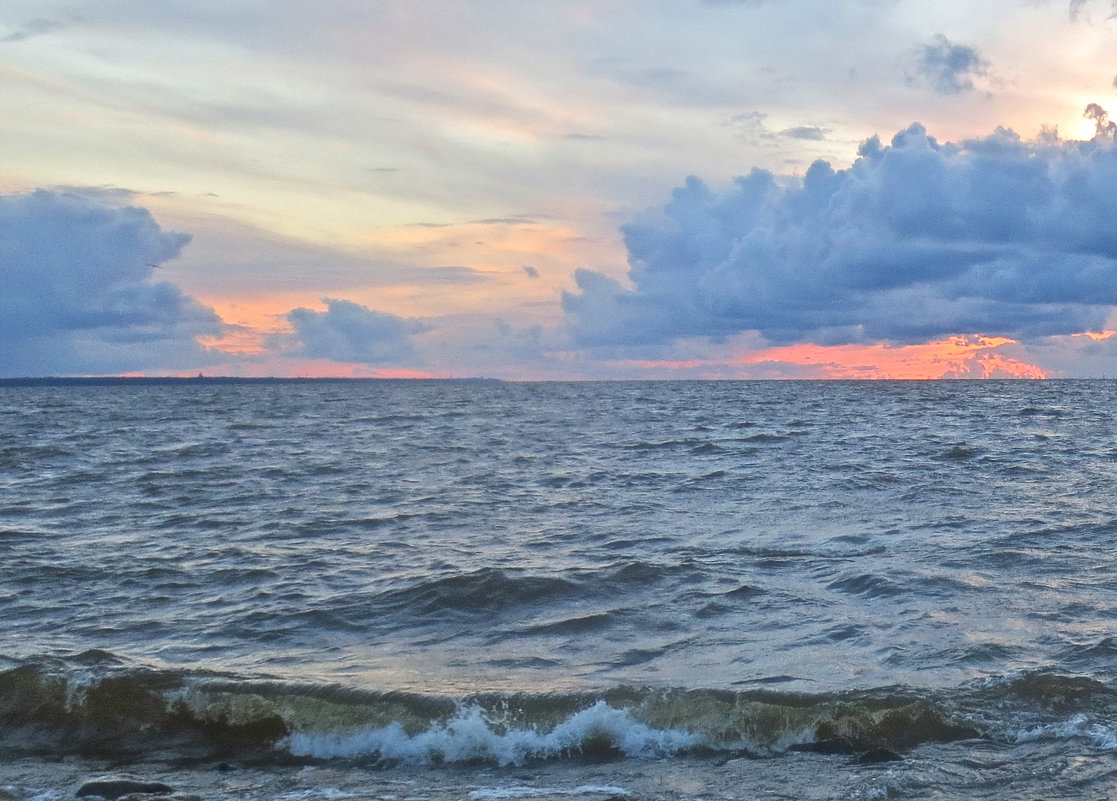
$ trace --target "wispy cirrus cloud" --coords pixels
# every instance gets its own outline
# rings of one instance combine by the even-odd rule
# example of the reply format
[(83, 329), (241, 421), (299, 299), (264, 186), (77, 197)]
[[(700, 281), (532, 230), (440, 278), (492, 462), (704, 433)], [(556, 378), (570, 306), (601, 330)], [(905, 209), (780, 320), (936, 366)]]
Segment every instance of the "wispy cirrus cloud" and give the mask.
[(25, 23), (6, 35), (0, 36), (0, 43), (10, 43), (21, 42), (31, 38), (44, 35), (68, 27), (68, 23), (44, 18), (36, 18)]

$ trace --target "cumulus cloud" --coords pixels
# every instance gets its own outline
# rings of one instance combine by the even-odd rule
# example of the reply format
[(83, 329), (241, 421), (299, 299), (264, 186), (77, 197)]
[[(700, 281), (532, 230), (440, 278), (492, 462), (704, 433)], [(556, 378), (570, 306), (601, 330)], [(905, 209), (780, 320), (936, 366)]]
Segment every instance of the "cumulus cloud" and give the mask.
[(174, 284), (153, 280), (157, 264), (176, 257), (189, 240), (189, 235), (164, 231), (143, 208), (118, 206), (112, 194), (100, 198), (96, 192), (54, 192), (42, 190), (29, 194), (0, 196), (0, 374), (8, 376), (103, 373), (190, 366), (205, 352), (195, 338), (222, 334), (221, 322), (215, 313), (187, 296)]
[(922, 47), (917, 55), (914, 66), (914, 74), (909, 76), (909, 82), (924, 84), (940, 94), (960, 94), (974, 90), (974, 78), (984, 77), (988, 73), (989, 63), (972, 47), (952, 43), (943, 34), (937, 34), (932, 43)]
[(1088, 142), (1063, 141), (1048, 133), (1029, 141), (1006, 129), (962, 143), (940, 143), (916, 123), (884, 145), (876, 136), (864, 143), (853, 166), (837, 171), (824, 161), (816, 161), (799, 182), (756, 169), (720, 194), (693, 177), (665, 205), (622, 228), (630, 262), (629, 285), (590, 269), (576, 272), (577, 291), (563, 294), (571, 334), (581, 346), (650, 345), (691, 337), (724, 338), (743, 331), (757, 331), (770, 343), (842, 344), (871, 342), (918, 343), (965, 332), (1024, 339), (1102, 329), (1117, 297), (1117, 143), (1107, 134)]
[(352, 301), (324, 298), (327, 310), (323, 312), (304, 308), (293, 309), (286, 316), (294, 330), (293, 334), (278, 338), (273, 344), (296, 355), (352, 363), (385, 365), (409, 363), (415, 359), (415, 349), (412, 340), (413, 336), (432, 329), (420, 320), (406, 318), (374, 310)]

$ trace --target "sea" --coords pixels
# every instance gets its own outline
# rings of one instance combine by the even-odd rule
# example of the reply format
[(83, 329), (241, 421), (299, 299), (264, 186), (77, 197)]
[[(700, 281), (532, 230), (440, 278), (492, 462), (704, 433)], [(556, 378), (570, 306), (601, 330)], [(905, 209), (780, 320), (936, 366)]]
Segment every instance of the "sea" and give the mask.
[(1117, 797), (1117, 386), (1110, 380), (525, 382), (486, 380), (197, 380), (3, 381), (0, 385), (0, 799), (68, 799), (88, 776), (111, 774), (164, 782), (185, 798), (376, 799), (383, 801), (534, 799), (1100, 799)]

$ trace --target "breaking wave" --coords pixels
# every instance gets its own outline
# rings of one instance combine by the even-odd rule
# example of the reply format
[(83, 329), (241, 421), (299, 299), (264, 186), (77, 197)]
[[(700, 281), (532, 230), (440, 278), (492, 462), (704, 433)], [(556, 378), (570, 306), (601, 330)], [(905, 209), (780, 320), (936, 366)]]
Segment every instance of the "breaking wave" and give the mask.
[(563, 759), (663, 758), (686, 754), (724, 753), (739, 756), (769, 756), (789, 751), (852, 753), (881, 749), (902, 752), (927, 743), (979, 738), (1011, 744), (1043, 739), (1075, 739), (1090, 747), (1117, 751), (1117, 690), (1092, 679), (1039, 672), (970, 684), (944, 692), (895, 687), (861, 691), (809, 694), (729, 690), (616, 687), (599, 692), (553, 693), (487, 693), (456, 697), (431, 694), (356, 690), (334, 685), (299, 684), (210, 673), (138, 667), (105, 651), (90, 651), (63, 659), (6, 660), (10, 667), (0, 672), (0, 753), (156, 754), (172, 758), (227, 759), (249, 756), (256, 760), (346, 760), (378, 765), (486, 762), (502, 766)]

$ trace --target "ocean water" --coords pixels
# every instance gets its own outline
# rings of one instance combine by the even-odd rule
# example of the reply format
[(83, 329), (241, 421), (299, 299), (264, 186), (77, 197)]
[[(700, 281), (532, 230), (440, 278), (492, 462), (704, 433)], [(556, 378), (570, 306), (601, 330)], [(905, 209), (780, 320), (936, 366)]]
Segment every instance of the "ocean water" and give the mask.
[(664, 772), (755, 765), (781, 786), (817, 787), (823, 766), (889, 759), (891, 773), (819, 796), (1016, 798), (1022, 792), (1101, 798), (1117, 788), (1117, 381), (515, 383), (491, 381), (187, 381), (0, 385), (0, 757), (103, 755), (111, 759), (216, 760), (383, 771), (481, 765), (496, 771), (608, 763)]

